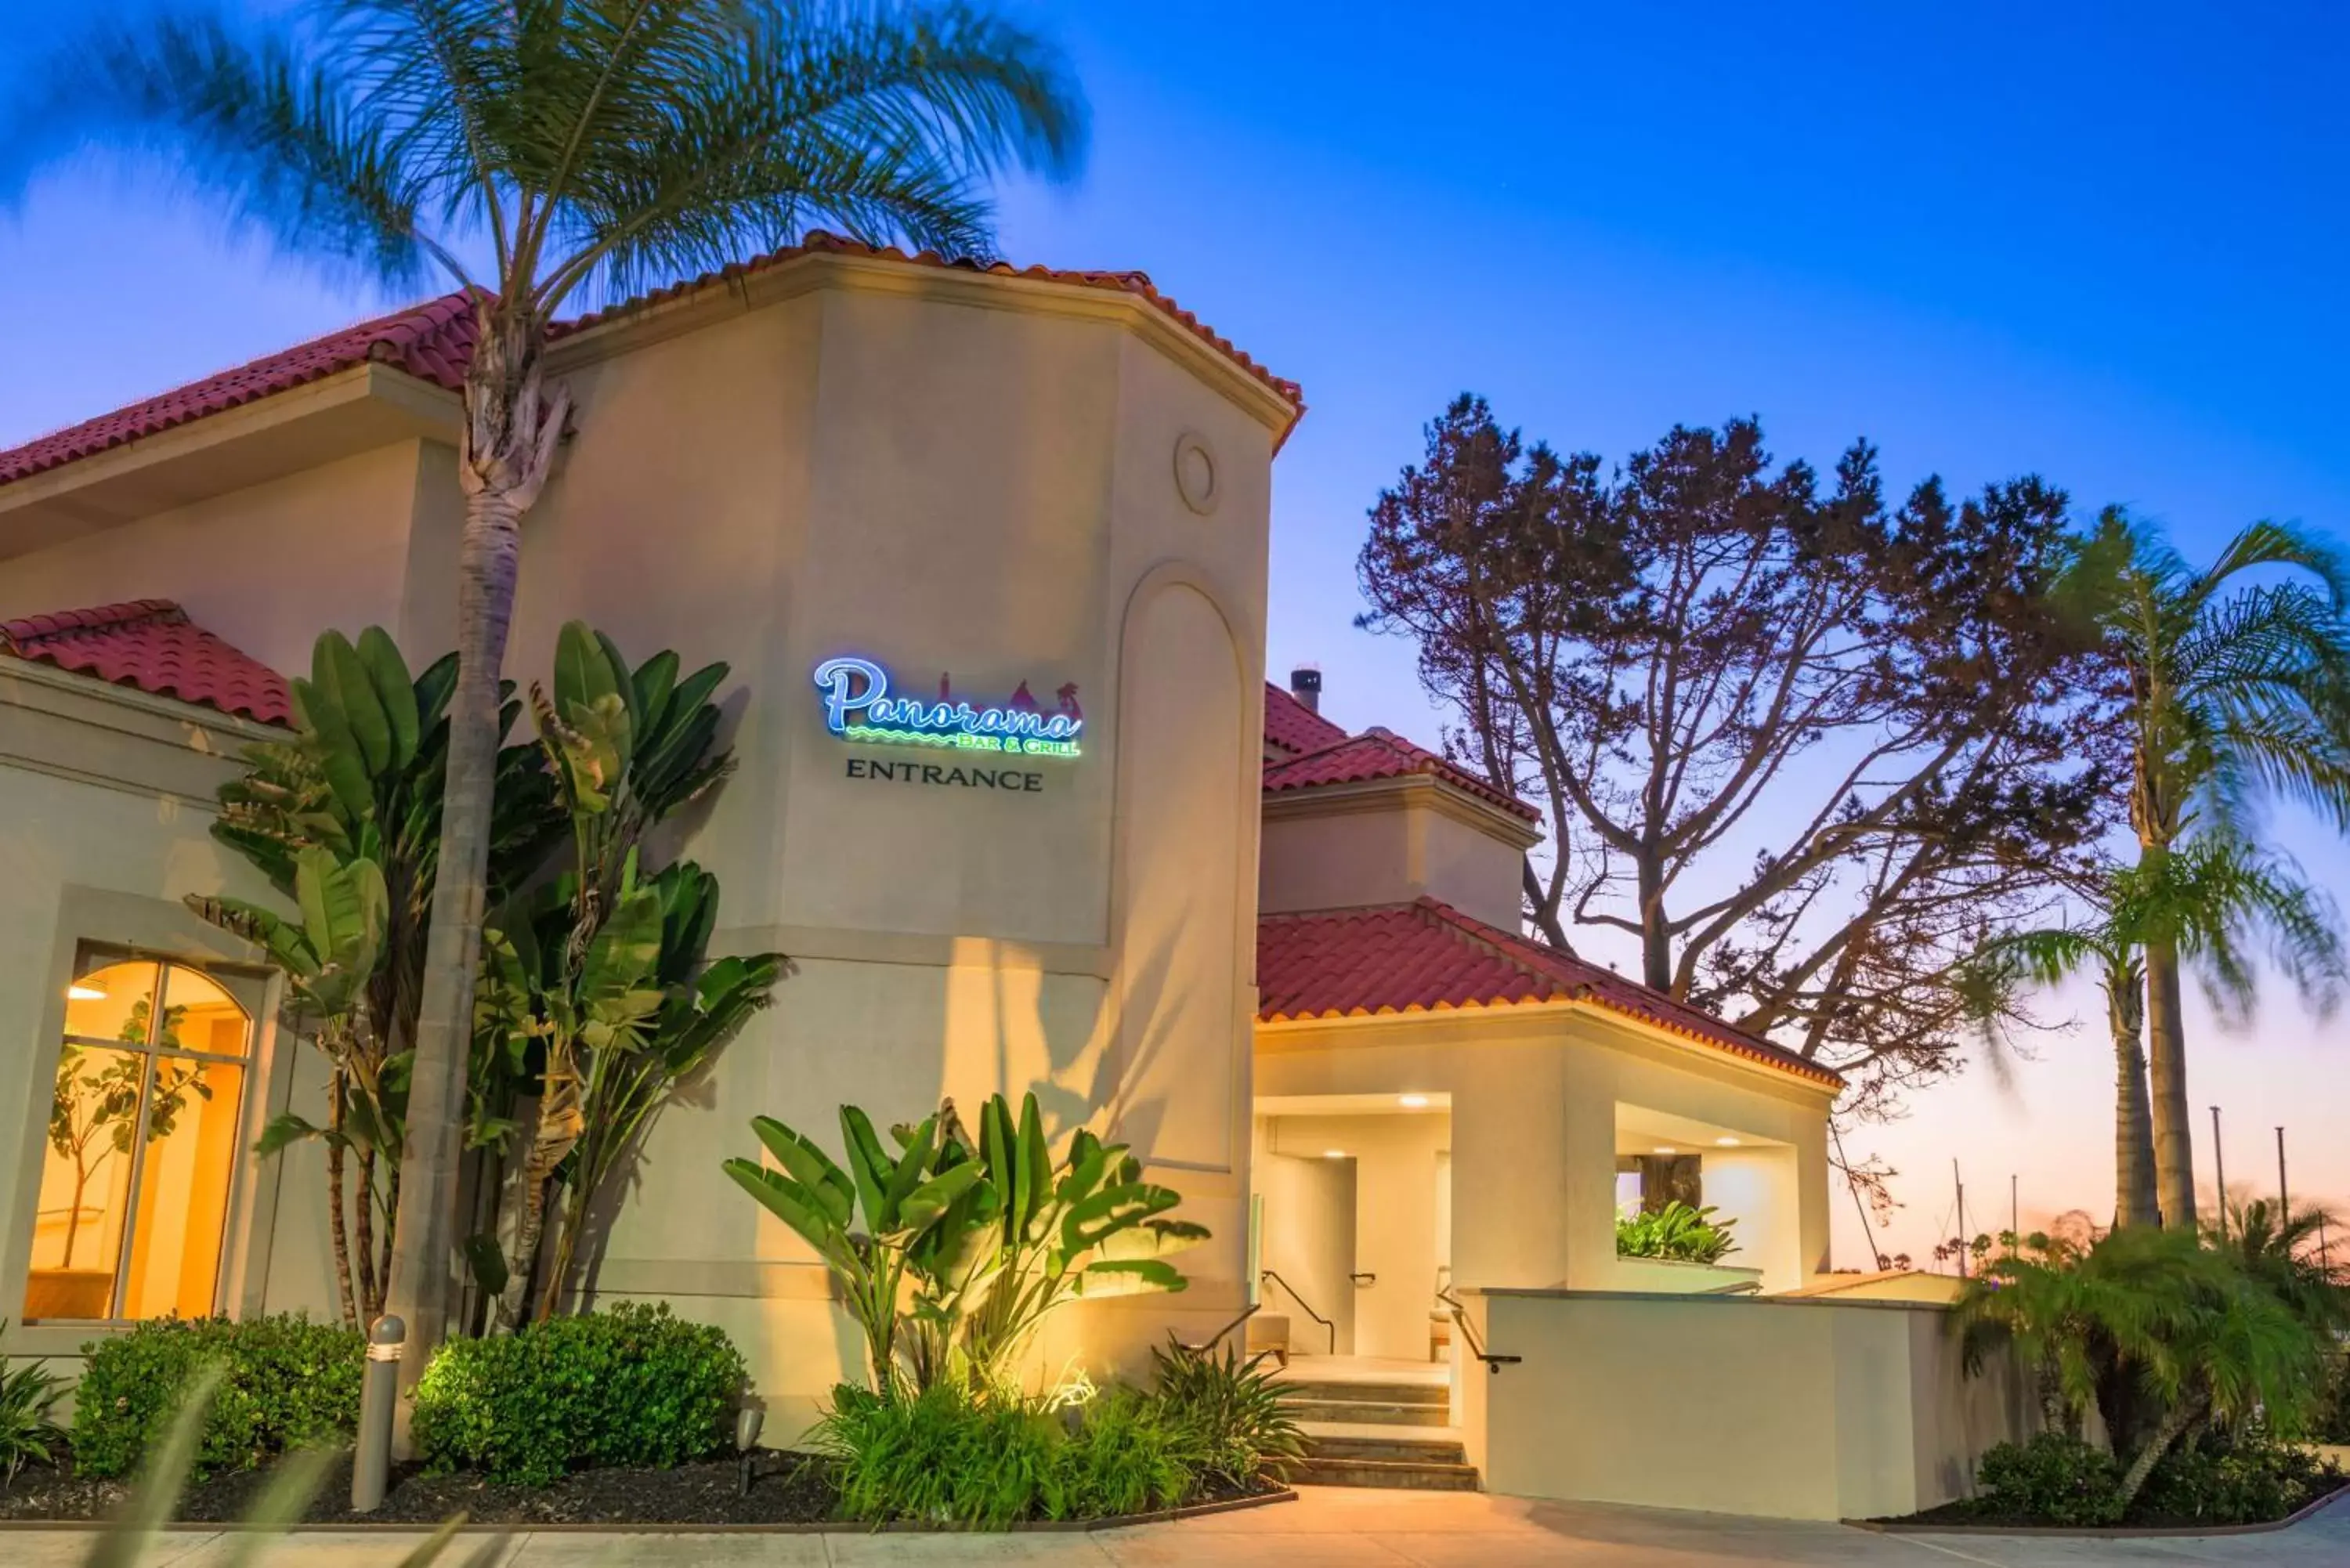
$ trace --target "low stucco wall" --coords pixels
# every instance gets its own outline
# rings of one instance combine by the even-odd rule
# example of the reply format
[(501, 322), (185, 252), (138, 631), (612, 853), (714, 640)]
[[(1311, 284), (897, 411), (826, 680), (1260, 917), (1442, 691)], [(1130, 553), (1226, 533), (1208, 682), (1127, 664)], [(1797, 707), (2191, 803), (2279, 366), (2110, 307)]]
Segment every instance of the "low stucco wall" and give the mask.
[(1471, 1299), (1472, 1326), (1488, 1352), (1523, 1358), (1488, 1376), (1471, 1365), (1461, 1381), (1463, 1425), (1490, 1490), (1514, 1495), (1790, 1518), (1845, 1519), (1908, 1514), (1967, 1493), (1981, 1452), (2028, 1430), (2032, 1407), (2012, 1369), (1995, 1361), (1981, 1377), (1965, 1377), (1945, 1309), (1915, 1303), (1557, 1292), (1496, 1292)]

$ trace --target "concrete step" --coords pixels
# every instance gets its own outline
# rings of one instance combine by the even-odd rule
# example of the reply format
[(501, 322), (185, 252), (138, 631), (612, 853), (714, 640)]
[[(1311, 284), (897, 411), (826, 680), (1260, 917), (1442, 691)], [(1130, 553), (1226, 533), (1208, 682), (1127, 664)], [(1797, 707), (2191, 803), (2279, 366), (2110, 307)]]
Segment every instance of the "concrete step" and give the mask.
[(1447, 1409), (1443, 1405), (1340, 1401), (1292, 1397), (1287, 1403), (1288, 1413), (1302, 1422), (1312, 1422), (1406, 1427), (1441, 1425)]
[(1442, 1408), (1450, 1403), (1450, 1385), (1445, 1382), (1409, 1382), (1322, 1379), (1306, 1376), (1289, 1376), (1279, 1380), (1294, 1398), (1313, 1402), (1336, 1402), (1409, 1406), (1423, 1408)]
[(1466, 1465), (1465, 1449), (1460, 1440), (1428, 1437), (1395, 1438), (1359, 1436), (1332, 1436), (1308, 1432), (1305, 1443), (1305, 1458), (1316, 1460), (1379, 1460), (1410, 1464), (1459, 1467)]
[(1474, 1491), (1481, 1489), (1477, 1469), (1463, 1463), (1433, 1463), (1406, 1460), (1310, 1458), (1287, 1467), (1287, 1479), (1294, 1483), (1360, 1488), (1445, 1491)]

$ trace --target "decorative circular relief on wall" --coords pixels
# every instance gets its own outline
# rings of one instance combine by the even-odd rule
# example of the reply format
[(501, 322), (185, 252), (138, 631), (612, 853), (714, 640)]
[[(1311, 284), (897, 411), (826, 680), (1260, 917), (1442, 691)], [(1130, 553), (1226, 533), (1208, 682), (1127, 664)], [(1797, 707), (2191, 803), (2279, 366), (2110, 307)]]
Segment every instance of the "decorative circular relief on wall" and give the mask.
[(1221, 497), (1215, 461), (1203, 438), (1188, 431), (1178, 437), (1173, 452), (1173, 472), (1178, 493), (1188, 508), (1202, 517), (1215, 512)]

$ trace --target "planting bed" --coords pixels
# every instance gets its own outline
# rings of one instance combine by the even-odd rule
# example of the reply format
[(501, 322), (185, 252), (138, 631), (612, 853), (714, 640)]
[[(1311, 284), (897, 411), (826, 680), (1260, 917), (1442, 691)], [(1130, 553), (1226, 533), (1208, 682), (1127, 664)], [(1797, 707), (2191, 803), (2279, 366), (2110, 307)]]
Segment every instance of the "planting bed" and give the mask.
[[(747, 1496), (738, 1495), (739, 1466), (732, 1458), (669, 1469), (604, 1469), (574, 1473), (547, 1487), (502, 1486), (469, 1473), (430, 1474), (400, 1466), (381, 1508), (365, 1516), (348, 1512), (349, 1461), (335, 1464), (305, 1520), (310, 1524), (431, 1525), (463, 1511), (473, 1523), (517, 1525), (708, 1526), (812, 1525), (836, 1520), (837, 1495), (833, 1471), (825, 1461), (804, 1455), (761, 1451), (756, 1480)], [(130, 1489), (129, 1480), (80, 1479), (68, 1468), (29, 1466), (0, 1492), (0, 1521), (92, 1521), (108, 1517)], [(246, 1516), (266, 1481), (266, 1472), (244, 1471), (216, 1476), (188, 1488), (174, 1516), (192, 1524), (231, 1522)], [(1282, 1495), (1283, 1488), (1263, 1481), (1246, 1490), (1221, 1488), (1195, 1501), (1194, 1507)], [(870, 1528), (843, 1521), (843, 1530)]]

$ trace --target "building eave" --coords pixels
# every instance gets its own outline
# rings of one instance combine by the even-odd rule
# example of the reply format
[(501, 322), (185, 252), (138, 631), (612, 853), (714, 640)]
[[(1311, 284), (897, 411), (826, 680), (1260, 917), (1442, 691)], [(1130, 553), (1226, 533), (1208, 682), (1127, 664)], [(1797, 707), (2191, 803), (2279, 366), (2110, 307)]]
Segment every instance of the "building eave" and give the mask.
[(389, 365), (369, 361), (0, 485), (0, 561), (75, 536), (99, 531), (390, 444), (423, 438), (454, 444), (462, 429), (463, 404), (458, 395)]

